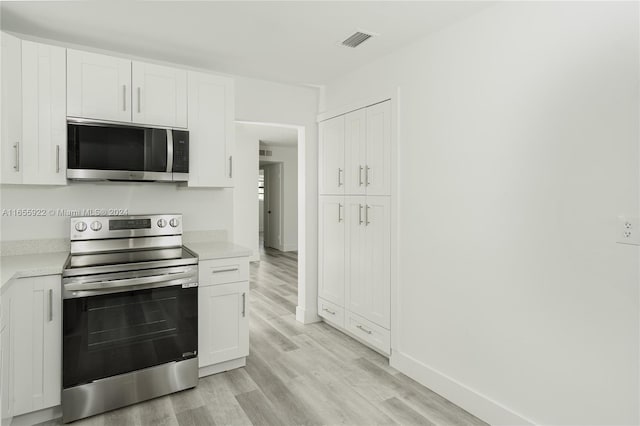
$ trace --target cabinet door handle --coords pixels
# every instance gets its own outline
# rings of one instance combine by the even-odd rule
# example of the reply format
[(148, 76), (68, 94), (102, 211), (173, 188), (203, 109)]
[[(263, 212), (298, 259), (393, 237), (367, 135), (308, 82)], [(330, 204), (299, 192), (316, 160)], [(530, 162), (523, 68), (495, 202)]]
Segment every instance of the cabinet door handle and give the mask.
[(48, 290), (49, 311), (49, 316), (48, 320), (49, 322), (53, 321), (53, 290), (51, 289)]
[(141, 113), (141, 87), (138, 87), (137, 90), (137, 112), (140, 113)]
[(342, 180), (342, 176), (343, 170), (340, 168), (338, 168), (338, 187), (342, 186), (343, 185)]
[(15, 163), (14, 167), (15, 171), (19, 171), (20, 170), (19, 161), (20, 158), (19, 145), (21, 143), (17, 142), (14, 144), (15, 154)]
[(232, 178), (233, 174), (233, 157), (231, 156), (229, 156), (229, 178)]
[(362, 215), (362, 209), (363, 207), (360, 203), (359, 205), (359, 225), (362, 225), (363, 224)]
[(242, 294), (243, 304), (242, 313), (242, 317), (245, 317), (246, 315), (246, 293), (244, 293)]
[(122, 86), (122, 110), (125, 111), (127, 110), (127, 86), (128, 85), (124, 84)]
[(338, 221), (339, 223), (342, 222), (342, 209), (343, 207), (341, 203), (339, 203), (338, 206)]
[(59, 173), (60, 171), (60, 145), (56, 145), (56, 173)]
[(370, 185), (369, 176), (370, 167), (366, 166), (365, 169), (365, 186), (369, 186)]
[(332, 315), (334, 315), (337, 313), (334, 311), (332, 311), (327, 308), (323, 308), (323, 312), (324, 311)]
[(360, 325), (355, 326), (364, 332), (368, 334), (372, 334), (372, 331), (367, 329), (364, 327)]
[(366, 205), (365, 210), (365, 226), (368, 226), (370, 223), (368, 217), (368, 215), (370, 207), (369, 205)]
[(363, 185), (362, 176), (363, 167), (360, 164), (359, 169), (359, 186), (362, 186)]
[(212, 270), (212, 274), (218, 273), (229, 272), (238, 271), (239, 269), (239, 267), (230, 267), (232, 268), (228, 268)]

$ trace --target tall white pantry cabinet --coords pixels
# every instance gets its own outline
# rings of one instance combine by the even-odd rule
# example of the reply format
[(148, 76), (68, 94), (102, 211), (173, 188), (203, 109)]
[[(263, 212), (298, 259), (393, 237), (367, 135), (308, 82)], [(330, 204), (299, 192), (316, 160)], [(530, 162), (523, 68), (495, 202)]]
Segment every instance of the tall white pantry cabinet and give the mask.
[(391, 157), (392, 153), (391, 120), (391, 101), (386, 101), (323, 121), (319, 125), (319, 263), (318, 313), (328, 323), (346, 331), (385, 354), (390, 354), (391, 214)]

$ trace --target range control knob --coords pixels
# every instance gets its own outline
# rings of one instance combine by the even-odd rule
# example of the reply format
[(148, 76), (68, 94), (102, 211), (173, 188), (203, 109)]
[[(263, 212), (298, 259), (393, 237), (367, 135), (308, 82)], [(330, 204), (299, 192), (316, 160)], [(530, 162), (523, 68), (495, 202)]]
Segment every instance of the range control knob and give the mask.
[(86, 223), (81, 221), (76, 223), (75, 226), (76, 231), (81, 232), (85, 231), (87, 229), (87, 225)]
[(159, 219), (157, 222), (158, 227), (163, 228), (165, 227), (167, 223), (165, 219)]
[(179, 222), (177, 218), (172, 218), (169, 223), (171, 227), (177, 227), (179, 224)]
[(93, 231), (98, 231), (102, 229), (102, 224), (98, 221), (93, 221), (90, 226)]

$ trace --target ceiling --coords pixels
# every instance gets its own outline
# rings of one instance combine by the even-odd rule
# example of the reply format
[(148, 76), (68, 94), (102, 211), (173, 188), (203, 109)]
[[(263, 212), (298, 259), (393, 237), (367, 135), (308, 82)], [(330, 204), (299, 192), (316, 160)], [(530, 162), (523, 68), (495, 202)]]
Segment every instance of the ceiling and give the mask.
[[(416, 39), (489, 6), (491, 2), (473, 1), (276, 1), (152, 1), (146, 2), (124, 1), (81, 2), (75, 1), (4, 1), (0, 4), (2, 29), (45, 38), (221, 72), (295, 84), (320, 84), (363, 65)], [(380, 33), (354, 50), (336, 45), (357, 30)]]
[(288, 128), (269, 125), (263, 125), (243, 123), (236, 123), (236, 139), (252, 139), (260, 141), (260, 146), (274, 146), (297, 147), (298, 136), (296, 128)]

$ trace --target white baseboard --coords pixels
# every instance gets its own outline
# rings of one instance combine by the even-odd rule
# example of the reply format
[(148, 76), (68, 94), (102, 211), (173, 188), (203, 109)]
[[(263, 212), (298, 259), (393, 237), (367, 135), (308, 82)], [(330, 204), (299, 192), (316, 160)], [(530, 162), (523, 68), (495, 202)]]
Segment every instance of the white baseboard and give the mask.
[(210, 375), (219, 373), (246, 366), (246, 357), (243, 357), (236, 359), (212, 365), (199, 368), (198, 377), (201, 378)]
[(515, 412), (484, 395), (476, 391), (435, 369), (413, 358), (394, 349), (390, 361), (390, 365), (410, 377), (484, 421), (494, 426), (505, 425), (535, 425), (535, 422)]
[(298, 249), (298, 248), (297, 244), (285, 244), (281, 246), (280, 251), (288, 252), (289, 251), (297, 251)]
[(29, 413), (21, 415), (14, 417), (9, 423), (10, 426), (28, 426), (53, 420), (62, 417), (62, 409), (61, 405), (56, 406)]
[(300, 306), (296, 306), (296, 320), (304, 324), (308, 324), (318, 322), (322, 319), (317, 315), (317, 311), (312, 312), (306, 310)]

